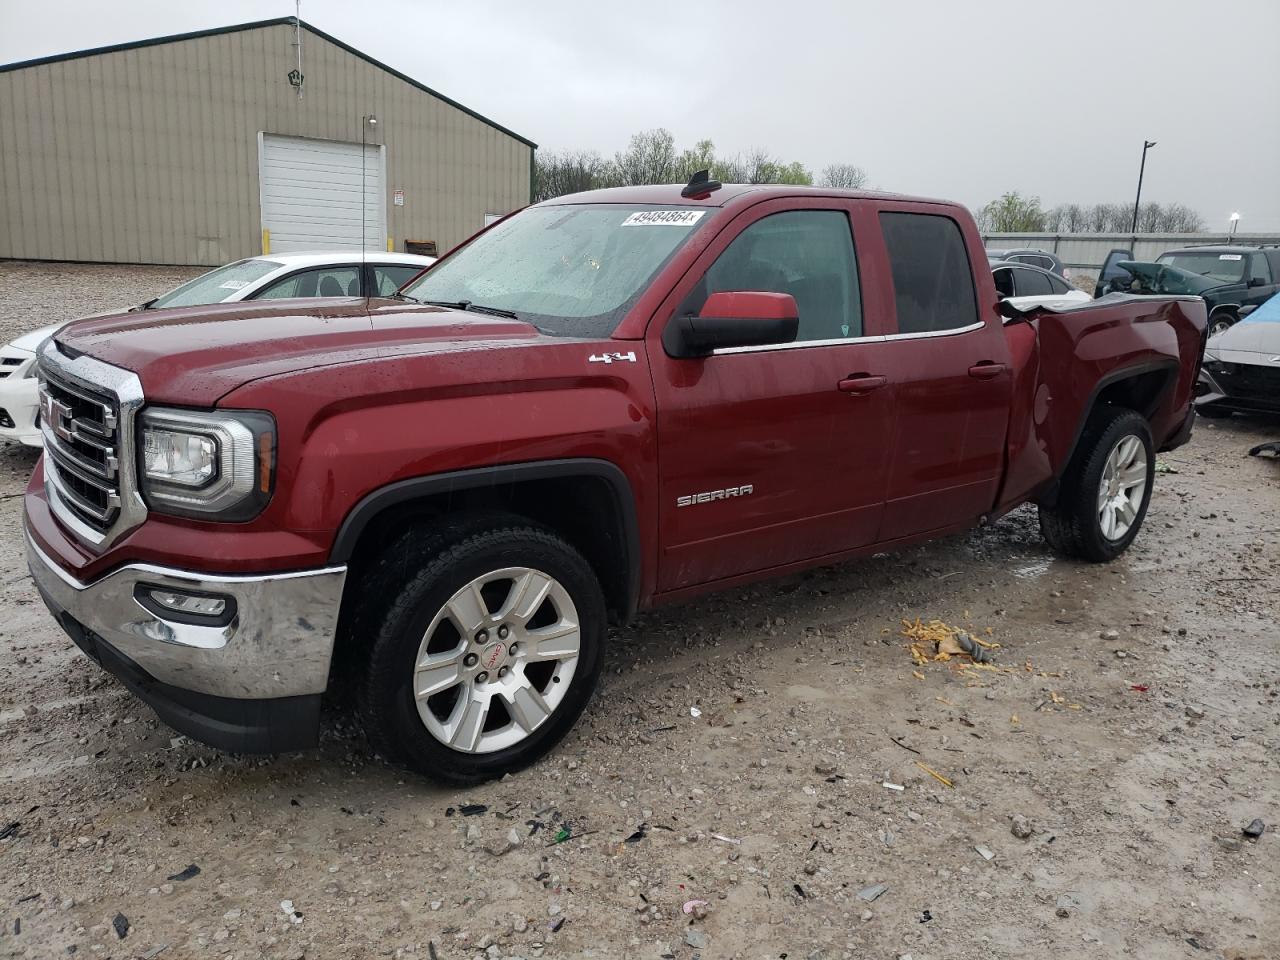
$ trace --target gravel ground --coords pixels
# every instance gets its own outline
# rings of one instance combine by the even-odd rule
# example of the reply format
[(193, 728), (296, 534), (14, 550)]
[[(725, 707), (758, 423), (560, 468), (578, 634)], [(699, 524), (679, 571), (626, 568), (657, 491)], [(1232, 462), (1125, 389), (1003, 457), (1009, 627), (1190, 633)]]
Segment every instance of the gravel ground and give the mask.
[[(361, 737), (330, 714), (319, 750), (270, 759), (223, 755), (178, 737), (75, 650), (51, 622), (24, 572), (19, 496), (36, 457), (26, 449), (0, 448), (0, 703), (0, 957), (422, 957), (855, 958), (941, 960), (1060, 956), (1272, 960), (1280, 955), (1280, 770), (1280, 643), (1275, 626), (1280, 585), (1280, 466), (1243, 455), (1248, 445), (1280, 435), (1280, 421), (1237, 420), (1199, 424), (1191, 444), (1164, 457), (1145, 530), (1124, 558), (1103, 567), (1056, 560), (1039, 540), (1033, 511), (1022, 510), (971, 534), (654, 613), (613, 634), (601, 690), (577, 730), (539, 766), (470, 791), (437, 788), (368, 757)], [(186, 276), (172, 270), (0, 264), (0, 295), (19, 306), (14, 329), (145, 298)], [(1000, 643), (995, 671), (912, 664), (900, 624), (937, 617)], [(1241, 830), (1257, 817), (1269, 826), (1256, 841)]]

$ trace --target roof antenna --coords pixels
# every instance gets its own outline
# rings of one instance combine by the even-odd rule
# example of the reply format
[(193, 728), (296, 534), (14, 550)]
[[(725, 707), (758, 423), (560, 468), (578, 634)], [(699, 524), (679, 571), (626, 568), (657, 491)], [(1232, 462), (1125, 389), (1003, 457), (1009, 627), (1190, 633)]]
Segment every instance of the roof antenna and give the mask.
[(685, 187), (681, 190), (681, 196), (688, 199), (702, 200), (707, 198), (713, 192), (722, 188), (721, 182), (710, 178), (709, 170), (704, 169), (694, 173)]

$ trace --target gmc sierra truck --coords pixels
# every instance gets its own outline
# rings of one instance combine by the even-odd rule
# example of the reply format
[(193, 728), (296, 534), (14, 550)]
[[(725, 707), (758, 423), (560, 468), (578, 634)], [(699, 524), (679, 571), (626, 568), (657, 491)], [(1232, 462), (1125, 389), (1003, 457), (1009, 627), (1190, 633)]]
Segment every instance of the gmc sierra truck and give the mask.
[(702, 177), (682, 186), (627, 188), (562, 197), (513, 214), (467, 241), (391, 298), (255, 302), (133, 313), (70, 324), (41, 346), (38, 371), (44, 450), (24, 499), (31, 574), (54, 616), (78, 646), (182, 732), (229, 751), (293, 751), (316, 742), (321, 696), (343, 681), (376, 750), (426, 775), (461, 784), (491, 778), (541, 757), (574, 725), (598, 680), (608, 622), (674, 600), (961, 531), (1034, 501), (1046, 541), (1065, 556), (1107, 562), (1138, 535), (1153, 490), (1155, 454), (1188, 440), (1207, 320), (1199, 298), (1113, 296), (1068, 309), (1002, 307), (973, 218), (958, 204), (870, 193), (719, 184)]

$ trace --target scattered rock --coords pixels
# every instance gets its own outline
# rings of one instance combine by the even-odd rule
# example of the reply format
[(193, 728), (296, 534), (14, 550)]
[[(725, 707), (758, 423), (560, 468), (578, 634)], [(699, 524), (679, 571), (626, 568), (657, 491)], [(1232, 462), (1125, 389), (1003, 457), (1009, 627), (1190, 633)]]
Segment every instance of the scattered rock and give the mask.
[(1205, 716), (1205, 711), (1198, 707), (1189, 704), (1185, 709), (1185, 716), (1190, 719), (1195, 720), (1202, 720)]
[(122, 940), (128, 935), (130, 928), (130, 922), (123, 914), (118, 912), (112, 920), (112, 927), (117, 938)]
[(1249, 838), (1255, 840), (1261, 837), (1265, 831), (1266, 827), (1263, 821), (1259, 818), (1255, 818), (1242, 829), (1242, 833)]
[(1099, 636), (1103, 641), (1113, 642), (1120, 639), (1120, 634), (1117, 630), (1109, 629), (1101, 632)]
[(857, 897), (862, 900), (868, 902), (873, 902), (888, 891), (888, 886), (884, 884), (877, 884), (864, 888), (858, 892)]
[(1031, 837), (1033, 832), (1033, 828), (1031, 823), (1024, 815), (1018, 814), (1012, 818), (1011, 825), (1011, 832), (1014, 837), (1021, 839), (1027, 839)]
[(695, 949), (705, 949), (707, 942), (706, 934), (702, 931), (697, 929), (688, 929), (685, 935), (685, 943), (689, 946)]

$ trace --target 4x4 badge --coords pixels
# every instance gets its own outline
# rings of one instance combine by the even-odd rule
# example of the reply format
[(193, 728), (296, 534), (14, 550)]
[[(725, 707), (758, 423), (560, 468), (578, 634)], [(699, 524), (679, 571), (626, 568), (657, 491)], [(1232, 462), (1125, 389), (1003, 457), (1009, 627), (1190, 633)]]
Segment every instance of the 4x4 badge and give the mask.
[(608, 364), (615, 362), (638, 362), (634, 350), (626, 353), (615, 352), (598, 355), (591, 355), (588, 362), (600, 362)]

